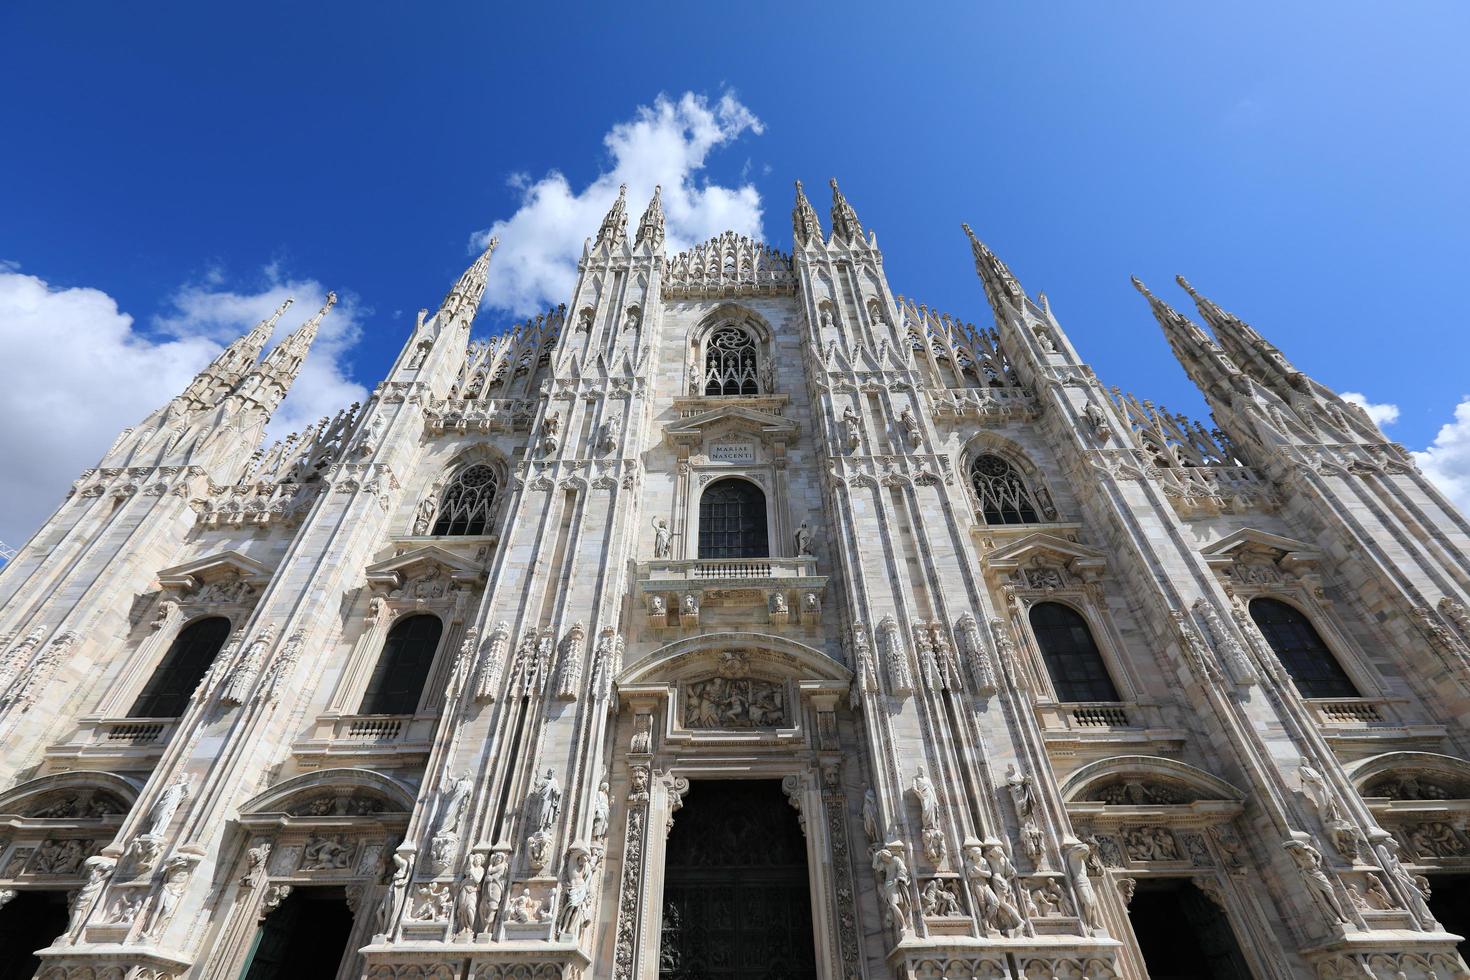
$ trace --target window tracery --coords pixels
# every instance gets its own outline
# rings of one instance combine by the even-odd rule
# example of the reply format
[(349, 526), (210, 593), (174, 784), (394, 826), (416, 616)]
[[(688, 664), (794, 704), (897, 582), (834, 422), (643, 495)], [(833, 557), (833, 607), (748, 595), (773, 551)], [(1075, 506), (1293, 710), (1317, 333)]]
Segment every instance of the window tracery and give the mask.
[(1013, 464), (995, 453), (981, 453), (974, 458), (970, 467), (970, 479), (979, 502), (979, 509), (987, 524), (1013, 524), (1036, 523), (1042, 519), (1040, 515), (1047, 511)]
[(768, 557), (770, 553), (765, 494), (755, 484), (743, 479), (722, 479), (711, 484), (700, 497), (699, 540), (699, 558), (706, 559)]
[(726, 325), (718, 328), (709, 335), (705, 345), (704, 392), (705, 396), (759, 395), (758, 368), (758, 351), (756, 341), (749, 333), (735, 325)]
[(493, 467), (482, 463), (469, 466), (461, 470), (442, 493), (432, 531), (435, 536), (481, 535), (488, 533), (494, 515), (495, 501), (498, 488), (498, 478)]
[(223, 616), (211, 616), (193, 621), (179, 632), (130, 710), (129, 718), (172, 718), (181, 715), (189, 699), (229, 637), (230, 621)]

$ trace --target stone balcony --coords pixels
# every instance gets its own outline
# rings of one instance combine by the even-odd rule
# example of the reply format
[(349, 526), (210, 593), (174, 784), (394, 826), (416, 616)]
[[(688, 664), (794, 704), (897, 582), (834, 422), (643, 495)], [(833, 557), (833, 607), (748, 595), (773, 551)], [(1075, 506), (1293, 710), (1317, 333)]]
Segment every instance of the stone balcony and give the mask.
[(303, 764), (325, 766), (340, 764), (337, 760), (351, 759), (350, 765), (362, 765), (367, 758), (387, 760), (409, 756), (425, 756), (431, 748), (438, 720), (438, 714), (366, 715), (326, 714), (317, 718), (311, 731), (293, 743), (293, 752)]
[(726, 624), (755, 623), (816, 625), (820, 620), (828, 577), (818, 574), (817, 559), (810, 556), (772, 558), (654, 560), (637, 565), (636, 586), (651, 626), (669, 628), (692, 629), (699, 627), (701, 616)]
[(1034, 708), (1048, 748), (1078, 755), (1088, 755), (1100, 751), (1104, 754), (1115, 752), (1121, 745), (1150, 746), (1165, 751), (1183, 745), (1185, 733), (1166, 725), (1161, 705), (1142, 702), (1061, 702), (1039, 701)]
[(74, 768), (121, 768), (152, 765), (162, 753), (177, 726), (178, 718), (118, 718), (84, 717), (78, 720), (78, 729), (65, 741), (54, 745), (45, 750), (48, 760)]
[(1412, 719), (1409, 703), (1400, 699), (1382, 698), (1338, 698), (1334, 699), (1303, 699), (1303, 703), (1312, 714), (1324, 736), (1331, 742), (1344, 747), (1353, 744), (1366, 750), (1371, 746), (1374, 751), (1416, 749), (1434, 751), (1448, 732), (1445, 726)]

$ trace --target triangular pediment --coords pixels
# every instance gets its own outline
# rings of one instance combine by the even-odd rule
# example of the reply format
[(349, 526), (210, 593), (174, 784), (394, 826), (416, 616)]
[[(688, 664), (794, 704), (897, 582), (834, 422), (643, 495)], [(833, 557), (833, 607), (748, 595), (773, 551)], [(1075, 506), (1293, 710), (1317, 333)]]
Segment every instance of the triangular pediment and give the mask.
[(1201, 553), (1211, 565), (1233, 562), (1243, 553), (1249, 551), (1275, 552), (1281, 562), (1288, 564), (1307, 565), (1320, 561), (1320, 554), (1309, 544), (1292, 538), (1247, 527), (1235, 531), (1200, 549)]
[(986, 568), (997, 570), (1010, 570), (1039, 561), (1047, 560), (1064, 566), (1077, 573), (1089, 570), (1100, 570), (1107, 565), (1103, 553), (1097, 550), (1046, 532), (1034, 532), (992, 552), (985, 558)]
[(707, 409), (670, 425), (665, 428), (666, 435), (676, 443), (698, 444), (711, 435), (728, 431), (748, 432), (767, 442), (793, 443), (800, 430), (799, 425), (790, 419), (744, 405), (730, 405)]
[(435, 571), (459, 583), (478, 583), (485, 574), (480, 565), (439, 547), (430, 545), (417, 548), (373, 564), (366, 569), (367, 580), (375, 586), (393, 589), (402, 585), (404, 581), (421, 576), (426, 572)]
[(162, 587), (177, 590), (192, 590), (207, 582), (211, 582), (226, 578), (263, 585), (268, 582), (273, 572), (271, 568), (256, 560), (232, 550), (217, 553), (159, 571), (156, 577)]

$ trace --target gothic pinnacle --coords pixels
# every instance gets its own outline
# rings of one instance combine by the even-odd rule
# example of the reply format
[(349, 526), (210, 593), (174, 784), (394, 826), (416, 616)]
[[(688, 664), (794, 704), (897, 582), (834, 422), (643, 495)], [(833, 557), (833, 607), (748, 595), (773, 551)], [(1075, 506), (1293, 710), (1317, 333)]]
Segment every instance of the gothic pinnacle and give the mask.
[(861, 224), (855, 211), (842, 193), (835, 178), (831, 178), (829, 182), (832, 190), (831, 222), (834, 236), (852, 244), (862, 243), (863, 239)]
[(626, 199), (627, 185), (621, 183), (617, 199), (603, 220), (594, 243), (594, 249), (606, 244), (615, 248), (620, 247), (625, 243), (627, 230), (626, 209)]
[(802, 181), (795, 180), (796, 200), (792, 213), (793, 227), (793, 238), (796, 245), (801, 246), (823, 243), (823, 234), (817, 214), (804, 193)]
[(213, 405), (223, 393), (233, 387), (253, 367), (271, 336), (280, 317), (294, 302), (293, 297), (287, 297), (272, 314), (262, 320), (246, 334), (236, 339), (197, 375), (183, 393), (182, 398), (195, 407), (204, 408)]
[(648, 242), (652, 250), (657, 251), (663, 247), (665, 232), (665, 225), (661, 202), (661, 186), (656, 184), (652, 198), (641, 219), (635, 242), (635, 246)]
[(1006, 264), (979, 239), (967, 223), (962, 223), (962, 228), (970, 241), (975, 267), (993, 307), (999, 314), (1001, 303), (1019, 306), (1024, 299), (1024, 292), (1019, 283)]

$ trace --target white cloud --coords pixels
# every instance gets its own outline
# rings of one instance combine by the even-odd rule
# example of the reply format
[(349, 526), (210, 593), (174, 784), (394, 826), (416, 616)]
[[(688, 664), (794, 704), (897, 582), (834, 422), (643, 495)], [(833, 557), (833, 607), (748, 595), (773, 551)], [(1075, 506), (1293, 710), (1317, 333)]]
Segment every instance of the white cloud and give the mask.
[(1389, 425), (1397, 421), (1400, 414), (1400, 409), (1396, 404), (1388, 403), (1377, 404), (1370, 402), (1364, 394), (1356, 392), (1342, 392), (1341, 396), (1345, 401), (1363, 408), (1374, 422), (1381, 427)]
[(1470, 514), (1470, 396), (1465, 396), (1456, 407), (1453, 421), (1442, 426), (1431, 445), (1425, 450), (1413, 453), (1415, 461), (1423, 471), (1463, 512)]
[[(0, 344), (6, 352), (6, 376), (0, 387), (0, 494), (0, 540), (18, 547), (58, 505), (71, 481), (97, 461), (124, 426), (135, 424), (179, 392), (225, 343), (273, 310), (288, 292), (298, 299), (278, 328), (278, 337), (318, 309), (325, 291), (315, 281), (269, 282), (258, 293), (235, 293), (201, 285), (179, 289), (154, 335), (141, 331), (110, 295), (95, 288), (55, 288), (39, 277), (22, 273), (12, 264), (0, 269)], [(340, 303), (323, 324), (318, 343), (271, 428), (284, 432), (365, 396), (365, 389), (347, 380), (342, 358), (360, 332), (350, 303)]]
[(640, 106), (632, 119), (615, 124), (603, 139), (612, 156), (610, 168), (576, 192), (562, 173), (553, 170), (537, 180), (523, 173), (511, 175), (510, 184), (522, 192), (518, 212), (474, 236), (480, 247), (494, 235), (501, 243), (492, 261), (484, 304), (524, 317), (569, 299), (584, 238), (595, 233), (622, 183), (628, 184), (629, 233), (634, 235), (638, 219), (656, 185), (661, 185), (668, 251), (672, 253), (729, 230), (760, 239), (762, 210), (759, 193), (748, 182), (730, 188), (703, 178), (709, 152), (736, 140), (747, 131), (760, 135), (764, 124), (730, 92), (724, 92), (716, 102), (687, 91), (676, 100), (660, 94), (651, 106)]

